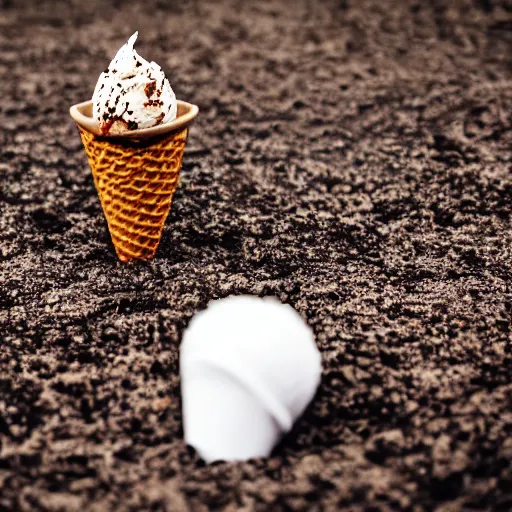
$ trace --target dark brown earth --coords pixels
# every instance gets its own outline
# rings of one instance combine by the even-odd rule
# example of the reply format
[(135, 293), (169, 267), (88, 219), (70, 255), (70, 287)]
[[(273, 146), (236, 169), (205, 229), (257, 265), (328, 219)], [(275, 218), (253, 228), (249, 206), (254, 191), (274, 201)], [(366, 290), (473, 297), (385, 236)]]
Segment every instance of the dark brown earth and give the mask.
[[(56, 1), (0, 0), (1, 331), (0, 360), (0, 510), (61, 510), (357, 510), (512, 510), (512, 342), (511, 338), (512, 210), (512, 3), (508, 1), (278, 1), (197, 3), (193, 1)], [(205, 466), (182, 439), (178, 350), (184, 327), (210, 300), (233, 294), (275, 295), (294, 306), (314, 329), (324, 364), (323, 381), (311, 408), (269, 459)], [(69, 106), (90, 98), (98, 75), (135, 29), (140, 30), (138, 52), (163, 66), (178, 97), (199, 105), (201, 113), (190, 134), (181, 181), (157, 256), (151, 263), (122, 264), (116, 258)]]

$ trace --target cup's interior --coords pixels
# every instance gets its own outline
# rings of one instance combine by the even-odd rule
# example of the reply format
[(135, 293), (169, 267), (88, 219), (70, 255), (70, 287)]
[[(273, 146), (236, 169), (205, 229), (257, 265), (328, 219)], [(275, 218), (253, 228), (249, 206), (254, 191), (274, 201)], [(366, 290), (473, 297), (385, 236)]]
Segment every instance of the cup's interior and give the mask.
[[(162, 134), (182, 129), (191, 123), (193, 119), (197, 116), (199, 110), (197, 106), (189, 103), (177, 100), (177, 118), (168, 123), (162, 124), (149, 128), (134, 130), (123, 133), (121, 137), (136, 138), (148, 137)], [(81, 128), (94, 134), (100, 136), (105, 136), (100, 132), (99, 124), (93, 117), (93, 101), (88, 101), (74, 105), (70, 109), (70, 115)], [(115, 137), (120, 137), (120, 135), (116, 134)]]

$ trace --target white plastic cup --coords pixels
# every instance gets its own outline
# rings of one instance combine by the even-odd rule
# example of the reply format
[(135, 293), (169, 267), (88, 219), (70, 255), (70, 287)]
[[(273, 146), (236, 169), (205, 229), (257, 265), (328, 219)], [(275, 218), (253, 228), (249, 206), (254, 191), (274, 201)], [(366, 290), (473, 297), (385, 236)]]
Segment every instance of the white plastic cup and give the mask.
[(185, 441), (196, 449), (204, 461), (227, 460), (244, 460), (268, 455), (284, 433), (288, 432), (314, 396), (321, 374), (321, 357), (315, 344), (312, 331), (292, 307), (279, 303), (276, 299), (242, 296), (213, 301), (206, 310), (196, 315), (185, 332), (182, 343), (180, 365)]

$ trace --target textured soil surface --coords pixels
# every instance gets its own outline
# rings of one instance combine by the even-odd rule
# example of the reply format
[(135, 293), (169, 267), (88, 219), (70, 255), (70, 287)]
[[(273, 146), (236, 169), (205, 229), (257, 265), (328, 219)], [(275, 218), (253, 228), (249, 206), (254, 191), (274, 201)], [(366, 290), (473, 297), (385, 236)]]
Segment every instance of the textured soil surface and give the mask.
[[(0, 510), (247, 510), (512, 510), (512, 343), (511, 339), (512, 211), (512, 4), (508, 1), (384, 1), (376, 0), (174, 2), (161, 0), (40, 2), (0, 0), (0, 210), (1, 319), (0, 372)], [(183, 441), (178, 352), (181, 336), (191, 317), (213, 299), (233, 294), (273, 295), (292, 305), (314, 329), (324, 366), (322, 383), (311, 407), (269, 458), (207, 467)], [(149, 263), (122, 264), (116, 258), (76, 128), (67, 112), (70, 105), (90, 98), (98, 75), (134, 30), (139, 30), (138, 53), (162, 65), (178, 97), (199, 105), (201, 112), (190, 134), (181, 179), (156, 257)]]

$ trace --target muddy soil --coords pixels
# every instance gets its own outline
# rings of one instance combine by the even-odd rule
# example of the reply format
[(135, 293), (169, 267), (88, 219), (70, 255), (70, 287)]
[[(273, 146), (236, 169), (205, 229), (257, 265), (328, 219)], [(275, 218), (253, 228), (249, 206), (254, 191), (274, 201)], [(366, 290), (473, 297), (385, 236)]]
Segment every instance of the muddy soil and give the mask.
[[(511, 337), (512, 211), (512, 5), (509, 0), (387, 1), (374, 0), (278, 1), (58, 1), (0, 0), (0, 250), (1, 279), (0, 412), (0, 510), (174, 510), (315, 510), (511, 510), (512, 506), (512, 345)], [(324, 365), (322, 384), (311, 407), (269, 458), (207, 467), (183, 441), (178, 352), (181, 336), (191, 317), (211, 300), (234, 294), (274, 295), (293, 306), (313, 328)], [(139, 30), (138, 53), (162, 65), (178, 97), (199, 105), (201, 112), (190, 133), (181, 180), (156, 258), (149, 263), (123, 264), (117, 261), (69, 106), (90, 98), (100, 72), (134, 31)]]

